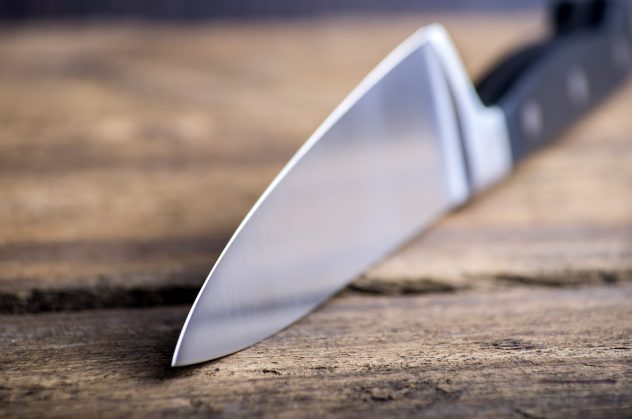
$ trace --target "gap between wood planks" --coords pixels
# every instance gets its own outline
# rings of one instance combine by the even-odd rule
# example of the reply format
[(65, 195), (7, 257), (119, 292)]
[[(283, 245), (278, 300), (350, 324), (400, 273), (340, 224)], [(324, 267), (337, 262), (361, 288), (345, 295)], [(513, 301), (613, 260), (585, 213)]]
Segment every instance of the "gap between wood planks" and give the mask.
[[(192, 304), (201, 286), (195, 285), (174, 286), (147, 287), (99, 286), (90, 288), (44, 289), (34, 289), (27, 293), (0, 293), (0, 314), (19, 314), (58, 311), (72, 311), (111, 308), (129, 308), (152, 307)], [(529, 287), (564, 288), (593, 285), (613, 285), (632, 281), (632, 271), (611, 272), (595, 270), (589, 271), (549, 273), (546, 277), (511, 274), (496, 274), (485, 277), (475, 278), (467, 285), (455, 285), (439, 278), (406, 278), (396, 281), (383, 281), (378, 278), (372, 278), (365, 275), (352, 283), (340, 294), (386, 295), (390, 296), (405, 295), (416, 295), (434, 293), (449, 293), (488, 288)]]

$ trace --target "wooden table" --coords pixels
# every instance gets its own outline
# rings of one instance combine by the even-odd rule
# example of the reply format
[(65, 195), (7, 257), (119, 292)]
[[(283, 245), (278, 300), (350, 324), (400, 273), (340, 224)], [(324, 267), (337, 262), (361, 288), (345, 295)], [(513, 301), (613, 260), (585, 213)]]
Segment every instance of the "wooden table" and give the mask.
[(566, 134), (564, 140), (519, 167), (513, 176), (448, 217), (405, 248), (374, 267), (321, 309), (274, 337), (238, 353), (204, 365), (175, 369), (168, 366), (179, 330), (202, 281), (234, 228), (268, 182), (329, 111), (391, 48), (420, 25), (437, 20), (445, 23), (463, 54), (470, 72), (477, 75), (503, 52), (544, 32), (537, 15), (449, 15), (382, 18), (345, 18), (263, 23), (224, 23), (190, 27), (126, 25), (52, 25), (0, 30), (0, 417), (254, 416), (277, 417), (359, 416), (460, 416), (555, 417), (628, 416), (632, 414), (632, 84), (623, 87), (611, 100)]

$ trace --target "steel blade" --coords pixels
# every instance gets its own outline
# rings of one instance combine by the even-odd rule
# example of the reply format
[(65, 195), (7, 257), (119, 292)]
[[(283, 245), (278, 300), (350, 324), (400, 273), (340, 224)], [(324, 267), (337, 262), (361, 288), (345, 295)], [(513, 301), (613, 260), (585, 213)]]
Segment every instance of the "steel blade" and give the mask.
[(428, 40), (428, 31), (421, 30), (393, 51), (341, 104), (288, 163), (249, 212), (215, 264), (193, 306), (179, 338), (172, 364), (178, 366), (209, 360), (243, 349), (279, 331), (305, 315), (369, 267), (401, 245), (451, 207), (463, 201), (468, 194), (460, 149), (455, 108), (441, 64)]

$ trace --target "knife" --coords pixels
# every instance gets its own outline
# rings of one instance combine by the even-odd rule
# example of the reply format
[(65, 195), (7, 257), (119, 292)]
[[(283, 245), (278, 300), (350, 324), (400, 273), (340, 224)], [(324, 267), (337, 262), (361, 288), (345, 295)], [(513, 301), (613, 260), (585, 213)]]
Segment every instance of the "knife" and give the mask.
[(172, 366), (182, 366), (210, 360), (244, 349), (278, 332), (310, 312), (375, 263), (404, 244), (450, 209), (462, 205), (468, 198), (508, 175), (517, 163), (548, 143), (622, 84), (632, 67), (632, 9), (629, 1), (559, 1), (551, 6), (552, 35), (546, 40), (513, 53), (491, 69), (475, 88), (446, 32), (438, 23), (419, 30), (393, 51), (351, 92), (289, 161), (250, 210), (222, 252), (201, 289), (187, 317), (173, 355)]

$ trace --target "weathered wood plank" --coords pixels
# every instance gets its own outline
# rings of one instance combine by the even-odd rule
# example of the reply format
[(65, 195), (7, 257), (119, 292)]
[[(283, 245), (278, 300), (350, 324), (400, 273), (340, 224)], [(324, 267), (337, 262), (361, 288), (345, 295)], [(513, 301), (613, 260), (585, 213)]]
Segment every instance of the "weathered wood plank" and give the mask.
[(169, 358), (188, 307), (94, 311), (0, 317), (1, 364), (0, 369), (0, 416), (41, 417), (80, 417), (101, 415), (110, 417), (196, 415), (286, 417), (316, 417), (324, 415), (368, 417), (427, 415), (458, 417), (582, 417), (627, 416), (632, 409), (632, 285), (593, 288), (537, 290), (523, 288), (499, 292), (469, 292), (428, 296), (392, 297), (345, 294), (280, 334), (232, 356), (193, 368), (170, 369)]
[[(118, 27), (43, 28), (4, 34), (0, 42), (0, 126), (3, 138), (0, 144), (0, 227), (0, 305), (4, 312), (181, 302), (190, 300), (234, 227), (272, 176), (333, 106), (392, 46), (422, 23), (438, 19), (448, 25), (473, 72), (478, 74), (496, 55), (540, 31), (536, 18), (450, 16), (381, 20), (341, 20), (261, 25), (220, 25), (186, 30), (156, 27)], [(513, 177), (356, 282), (356, 288), (372, 292), (419, 292), (516, 283), (547, 283), (608, 282), (629, 280), (632, 262), (632, 166), (629, 162), (632, 144), (629, 140), (632, 88), (628, 87), (612, 102), (568, 135), (567, 141), (530, 162)]]
[[(534, 16), (521, 15), (512, 22), (504, 17), (464, 17), (449, 15), (383, 19), (306, 21), (269, 24), (224, 24), (190, 29), (149, 26), (97, 27), (93, 26), (4, 29), (0, 38), (0, 129), (3, 135), (0, 144), (0, 292), (6, 307), (27, 309), (47, 306), (41, 299), (53, 300), (55, 292), (81, 293), (95, 305), (108, 304), (98, 298), (130, 288), (160, 292), (174, 287), (197, 288), (237, 223), (283, 163), (354, 84), (399, 41), (420, 25), (436, 20), (447, 23), (474, 74), (479, 73), (497, 54), (541, 30)], [(495, 36), (501, 30), (509, 36)]]

